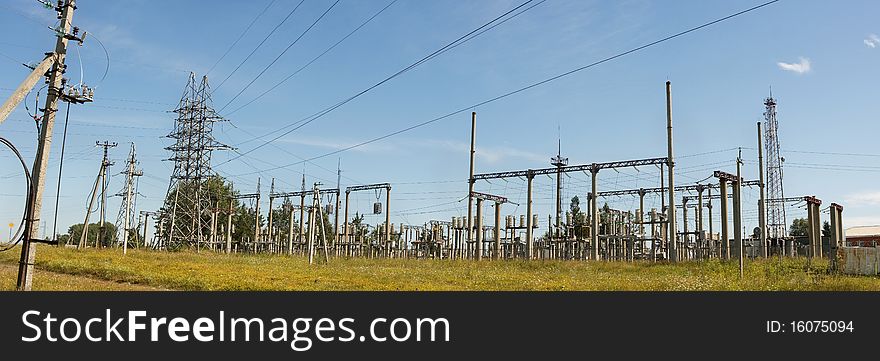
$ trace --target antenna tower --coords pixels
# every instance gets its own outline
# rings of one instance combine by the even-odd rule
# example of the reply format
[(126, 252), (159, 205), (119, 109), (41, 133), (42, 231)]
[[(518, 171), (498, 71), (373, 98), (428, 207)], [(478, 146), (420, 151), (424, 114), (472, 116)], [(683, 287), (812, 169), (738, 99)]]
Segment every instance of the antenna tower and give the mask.
[(784, 199), (783, 182), (783, 165), (784, 159), (780, 153), (780, 146), (778, 136), (778, 124), (776, 116), (776, 101), (772, 96), (772, 89), (768, 98), (764, 100), (765, 110), (764, 114), (765, 122), (765, 150), (767, 157), (766, 173), (767, 175), (767, 195), (770, 200), (767, 205), (768, 222), (767, 227), (768, 239), (778, 239), (786, 237), (787, 233), (786, 228), (785, 204), (782, 200)]

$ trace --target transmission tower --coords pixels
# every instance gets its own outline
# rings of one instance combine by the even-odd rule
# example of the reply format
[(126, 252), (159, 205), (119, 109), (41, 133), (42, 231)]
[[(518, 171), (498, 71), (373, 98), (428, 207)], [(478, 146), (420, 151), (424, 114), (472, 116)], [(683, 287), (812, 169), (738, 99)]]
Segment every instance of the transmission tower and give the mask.
[(173, 153), (172, 157), (166, 160), (174, 161), (174, 167), (164, 205), (160, 212), (160, 225), (167, 233), (163, 235), (164, 247), (174, 249), (197, 244), (203, 242), (210, 231), (210, 216), (207, 212), (211, 207), (211, 202), (207, 187), (208, 180), (216, 175), (211, 166), (211, 155), (214, 150), (227, 150), (231, 148), (216, 141), (212, 134), (214, 123), (225, 120), (214, 111), (211, 102), (211, 93), (206, 75), (197, 83), (195, 75), (191, 73), (183, 95), (177, 107), (173, 112), (177, 114), (174, 129), (167, 137), (174, 140), (174, 144), (165, 148)]
[[(126, 170), (120, 173), (126, 176), (123, 188), (115, 195), (122, 197), (122, 202), (119, 209), (116, 224), (117, 229), (119, 233), (117, 238), (122, 245), (125, 252), (130, 242), (129, 237), (132, 233), (138, 234), (134, 220), (136, 209), (135, 210), (137, 196), (136, 177), (143, 176), (143, 171), (136, 168), (137, 164), (135, 143), (132, 143), (129, 155), (126, 162)], [(136, 236), (134, 242), (137, 242)]]
[(765, 149), (767, 156), (766, 175), (767, 173), (767, 196), (769, 199), (767, 203), (767, 210), (768, 218), (767, 231), (769, 239), (779, 239), (787, 236), (786, 227), (785, 204), (782, 200), (784, 199), (783, 182), (783, 165), (784, 159), (780, 153), (780, 146), (778, 136), (778, 124), (776, 116), (776, 101), (772, 96), (772, 89), (769, 96), (764, 102), (765, 108), (764, 116), (765, 120), (765, 139), (766, 137)]

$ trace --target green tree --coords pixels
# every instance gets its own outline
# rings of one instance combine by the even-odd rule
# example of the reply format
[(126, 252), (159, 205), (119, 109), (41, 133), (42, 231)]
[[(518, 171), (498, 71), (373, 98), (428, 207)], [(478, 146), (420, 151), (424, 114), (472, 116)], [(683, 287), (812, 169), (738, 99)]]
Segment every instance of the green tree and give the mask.
[(798, 237), (807, 236), (809, 232), (809, 225), (807, 219), (803, 218), (795, 218), (792, 222), (789, 233), (792, 236)]
[[(101, 245), (103, 247), (108, 247), (116, 244), (117, 236), (117, 229), (115, 225), (105, 221), (103, 233), (101, 231), (100, 223), (90, 223), (88, 233), (86, 237), (86, 246), (94, 246), (100, 232), (103, 234)], [(68, 243), (74, 245), (78, 244), (82, 236), (84, 226), (83, 222), (69, 226), (67, 237), (63, 237)]]
[[(156, 224), (157, 230), (162, 229), (164, 233), (159, 235), (166, 240), (172, 230), (171, 223), (172, 213), (174, 213), (175, 224), (182, 225), (195, 224), (194, 220), (185, 212), (174, 212), (170, 207), (174, 204), (176, 199), (178, 209), (194, 209), (193, 197), (188, 195), (194, 195), (200, 187), (203, 195), (206, 199), (205, 203), (209, 205), (206, 209), (202, 209), (201, 215), (204, 228), (200, 232), (207, 237), (210, 233), (210, 221), (212, 208), (227, 209), (232, 201), (232, 208), (237, 210), (242, 206), (238, 200), (232, 198), (239, 193), (234, 190), (232, 185), (223, 178), (218, 176), (213, 176), (200, 183), (193, 181), (181, 181), (167, 194), (162, 213), (167, 215), (161, 219), (162, 225)], [(233, 220), (236, 230), (246, 223), (237, 214)], [(179, 244), (167, 244), (170, 249), (184, 247), (196, 240), (190, 240)], [(250, 220), (253, 220), (253, 212), (251, 212)], [(193, 231), (194, 235), (198, 233), (198, 229)], [(253, 235), (253, 223), (250, 228)], [(180, 191), (180, 196), (176, 195)], [(217, 223), (224, 224), (222, 221)]]
[(822, 235), (825, 237), (830, 237), (831, 235), (831, 227), (829, 221), (825, 221), (823, 224), (822, 229)]
[(589, 233), (587, 227), (586, 214), (581, 210), (580, 205), (580, 201), (578, 196), (574, 196), (571, 200), (570, 207), (570, 212), (572, 220), (572, 224), (569, 226), (573, 227), (573, 233), (575, 237), (583, 239), (588, 237)]

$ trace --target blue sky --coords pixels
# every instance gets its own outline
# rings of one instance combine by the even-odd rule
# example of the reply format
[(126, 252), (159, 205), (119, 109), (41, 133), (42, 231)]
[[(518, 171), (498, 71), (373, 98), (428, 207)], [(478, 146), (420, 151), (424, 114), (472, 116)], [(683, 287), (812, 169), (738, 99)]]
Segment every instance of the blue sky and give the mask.
[[(665, 156), (664, 81), (672, 80), (678, 183), (695, 183), (717, 169), (734, 171), (737, 147), (743, 147), (744, 177), (757, 179), (756, 122), (762, 119), (763, 99), (771, 86), (777, 99), (787, 196), (814, 195), (825, 201), (844, 204), (844, 227), (880, 223), (880, 208), (877, 88), (880, 26), (875, 22), (880, 3), (873, 1), (785, 1), (478, 108), (477, 172), (547, 167), (560, 135), (563, 154), (574, 164)], [(337, 161), (342, 161), (343, 186), (377, 182), (392, 182), (392, 223), (417, 223), (465, 214), (469, 111), (400, 135), (307, 164), (253, 174), (255, 168), (266, 169), (317, 156), (416, 124), (760, 3), (756, 1), (548, 1), (391, 81), (272, 144), (216, 168), (243, 192), (252, 192), (258, 176), (266, 186), (274, 176), (279, 190), (297, 190), (304, 170), (309, 184), (317, 180), (334, 186)], [(190, 70), (203, 76), (269, 1), (137, 1), (79, 1), (74, 23), (104, 43), (110, 54), (110, 73), (100, 82), (107, 62), (102, 49), (94, 39), (70, 50), (68, 78), (96, 86), (96, 103), (72, 107), (59, 211), (59, 231), (83, 219), (89, 191), (101, 159), (95, 140), (115, 140), (113, 175), (121, 172), (130, 141), (136, 143), (145, 176), (140, 179), (138, 210), (155, 210), (161, 205), (171, 171), (166, 135), (174, 123), (170, 111), (178, 101)], [(231, 121), (216, 127), (216, 138), (245, 152), (260, 143), (241, 143), (319, 111), (366, 88), (521, 3), (517, 1), (398, 1), (336, 48), (272, 92), (236, 112), (228, 114), (296, 70), (389, 3), (385, 0), (367, 1), (341, 0), (313, 29), (222, 113)], [(220, 88), (216, 88), (299, 1), (277, 0), (209, 75), (216, 109), (222, 108), (335, 0), (307, 0)], [(53, 14), (30, 0), (3, 0), (0, 11), (0, 97), (8, 96), (29, 71), (15, 62), (35, 62), (53, 45)], [(0, 221), (14, 221), (21, 212), (21, 178), (9, 153), (4, 152), (0, 177)], [(657, 168), (600, 172), (600, 190), (659, 186)], [(0, 129), (31, 161), (34, 155), (36, 131), (23, 106), (18, 108)], [(58, 118), (42, 217), (51, 233), (63, 117)], [(477, 190), (499, 194), (525, 205), (525, 180), (478, 183)], [(535, 207), (544, 222), (554, 203), (553, 178), (538, 178), (535, 187)], [(564, 199), (588, 192), (589, 177), (581, 173), (565, 177)], [(757, 190), (745, 190), (745, 225), (750, 230), (757, 222)], [(367, 192), (353, 197), (352, 211), (369, 212), (376, 195)], [(627, 197), (605, 199), (614, 208), (636, 209), (637, 199)], [(108, 220), (115, 221), (120, 198), (110, 197)], [(111, 194), (122, 188), (122, 175), (111, 177)], [(525, 206), (508, 205), (503, 213), (523, 214)], [(217, 152), (213, 163), (220, 164), (235, 154)], [(792, 206), (788, 219), (805, 216), (805, 210)], [(648, 198), (648, 207), (659, 207), (659, 198)], [(385, 217), (367, 217), (374, 225)]]

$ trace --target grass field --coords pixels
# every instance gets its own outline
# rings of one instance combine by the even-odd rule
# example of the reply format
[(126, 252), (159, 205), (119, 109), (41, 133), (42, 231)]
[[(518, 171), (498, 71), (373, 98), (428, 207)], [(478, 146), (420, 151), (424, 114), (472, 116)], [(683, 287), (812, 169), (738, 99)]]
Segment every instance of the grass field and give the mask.
[[(186, 290), (874, 290), (880, 290), (880, 278), (827, 274), (827, 262), (802, 259), (766, 260), (747, 262), (744, 280), (739, 280), (737, 262), (685, 262), (676, 264), (650, 263), (551, 261), (481, 261), (378, 259), (332, 259), (329, 265), (308, 265), (306, 259), (299, 257), (260, 255), (229, 255), (206, 252), (183, 252), (175, 253), (132, 250), (124, 257), (119, 249), (67, 249), (40, 245), (37, 252), (37, 271), (34, 277), (34, 289), (46, 290), (138, 290), (161, 289)], [(0, 252), (0, 289), (14, 289), (18, 250)]]

